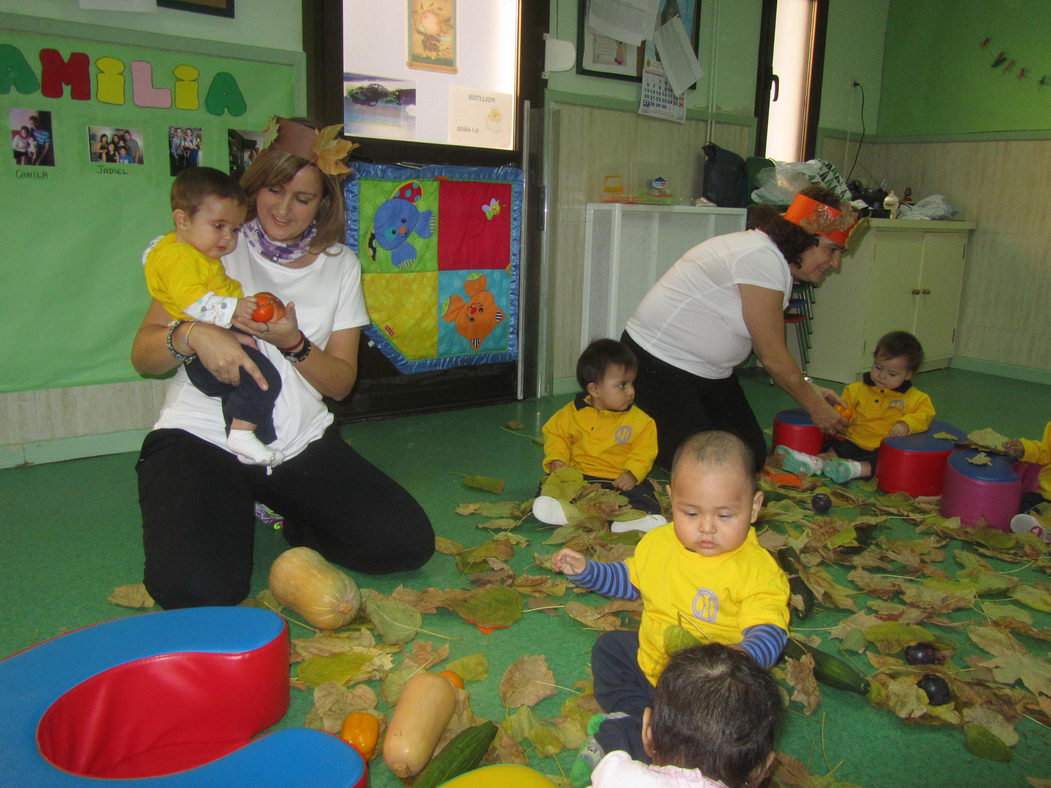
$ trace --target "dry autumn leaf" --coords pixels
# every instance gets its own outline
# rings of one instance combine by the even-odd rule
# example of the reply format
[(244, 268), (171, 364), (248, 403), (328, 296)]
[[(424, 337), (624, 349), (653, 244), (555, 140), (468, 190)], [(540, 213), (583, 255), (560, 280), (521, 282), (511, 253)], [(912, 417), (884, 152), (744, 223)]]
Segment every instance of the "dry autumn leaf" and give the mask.
[(154, 606), (155, 602), (146, 590), (143, 583), (117, 586), (107, 598), (110, 603), (127, 608), (146, 609)]
[(547, 664), (546, 657), (542, 655), (535, 655), (521, 657), (507, 669), (499, 684), (500, 697), (504, 706), (511, 708), (522, 706), (533, 706), (541, 700), (556, 694), (555, 679)]

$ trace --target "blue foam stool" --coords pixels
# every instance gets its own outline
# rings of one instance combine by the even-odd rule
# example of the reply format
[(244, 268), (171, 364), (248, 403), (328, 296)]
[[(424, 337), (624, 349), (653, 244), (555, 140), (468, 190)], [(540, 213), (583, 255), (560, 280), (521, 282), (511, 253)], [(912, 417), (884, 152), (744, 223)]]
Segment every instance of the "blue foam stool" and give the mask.
[(143, 614), (83, 628), (26, 649), (0, 661), (0, 785), (94, 788), (107, 785), (194, 788), (242, 785), (318, 788), (365, 786), (367, 778), (364, 760), (341, 739), (312, 729), (288, 729), (251, 739), (281, 719), (288, 707), (288, 635), (285, 620), (271, 611), (245, 607), (208, 607)]
[(988, 455), (992, 462), (987, 465), (978, 465), (968, 461), (978, 453), (975, 449), (962, 449), (953, 453), (949, 458), (945, 472), (945, 480), (940, 512), (946, 517), (959, 517), (963, 525), (975, 525), (983, 518), (993, 528), (1008, 531), (1011, 518), (1018, 513), (1021, 493), (1021, 482), (1012, 467), (1014, 459), (1000, 455)]
[[(942, 495), (946, 464), (957, 443), (966, 441), (966, 433), (953, 425), (934, 419), (927, 431), (910, 435), (884, 438), (879, 447), (874, 475), (881, 490), (890, 493), (902, 492), (913, 497)], [(954, 440), (933, 437), (941, 432), (955, 435)]]

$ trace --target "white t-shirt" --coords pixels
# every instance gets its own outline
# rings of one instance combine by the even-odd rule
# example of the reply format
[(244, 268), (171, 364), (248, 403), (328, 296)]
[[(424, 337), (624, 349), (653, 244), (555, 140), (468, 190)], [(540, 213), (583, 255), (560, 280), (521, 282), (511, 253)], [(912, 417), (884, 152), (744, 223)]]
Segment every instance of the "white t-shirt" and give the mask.
[(686, 252), (649, 291), (626, 325), (628, 333), (646, 351), (671, 365), (707, 379), (728, 378), (735, 367), (747, 358), (752, 348), (752, 341), (744, 322), (738, 285), (747, 284), (783, 292), (783, 309), (787, 306), (792, 287), (792, 278), (787, 262), (781, 252), (764, 232), (752, 230), (713, 237)]
[(706, 778), (698, 769), (684, 769), (673, 766), (653, 766), (632, 760), (629, 754), (623, 751), (617, 750), (606, 754), (596, 766), (591, 775), (592, 788), (727, 788), (723, 782)]
[[(318, 347), (325, 348), (333, 332), (366, 325), (369, 321), (362, 294), (360, 262), (352, 251), (341, 245), (330, 248), (335, 255), (321, 254), (306, 268), (292, 269), (266, 260), (251, 250), (242, 239), (234, 252), (222, 259), (229, 277), (239, 280), (246, 296), (265, 291), (272, 292), (285, 302), (294, 302), (300, 330)], [(296, 456), (311, 442), (319, 438), (333, 420), (320, 395), (273, 345), (259, 341), (259, 348), (275, 366), (282, 380), (282, 389), (276, 401), (273, 415), (277, 439), (271, 446), (281, 451), (287, 459)], [(156, 429), (169, 428), (182, 429), (225, 449), (226, 435), (220, 400), (203, 394), (189, 382), (184, 369), (180, 368), (169, 385)]]

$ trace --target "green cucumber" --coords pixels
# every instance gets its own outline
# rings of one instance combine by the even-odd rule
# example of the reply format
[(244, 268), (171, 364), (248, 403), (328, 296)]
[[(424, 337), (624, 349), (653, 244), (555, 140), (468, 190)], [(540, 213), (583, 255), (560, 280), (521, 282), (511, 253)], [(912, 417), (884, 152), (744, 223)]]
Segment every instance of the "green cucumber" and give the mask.
[(791, 606), (791, 615), (798, 620), (804, 620), (809, 617), (816, 601), (814, 593), (798, 574), (798, 566), (801, 565), (801, 560), (796, 550), (790, 547), (786, 547), (776, 553), (775, 557), (781, 567), (788, 577), (790, 593), (799, 596), (802, 601), (802, 609)]
[(482, 724), (465, 729), (456, 735), (430, 762), (415, 781), (414, 788), (435, 788), (456, 777), (477, 767), (489, 748), (497, 733), (497, 726), (491, 721), (487, 721)]
[(785, 655), (794, 659), (799, 659), (806, 653), (810, 653), (815, 662), (814, 675), (820, 682), (836, 688), (854, 692), (860, 695), (867, 695), (869, 688), (869, 681), (846, 662), (826, 652), (799, 642), (789, 638), (784, 649)]

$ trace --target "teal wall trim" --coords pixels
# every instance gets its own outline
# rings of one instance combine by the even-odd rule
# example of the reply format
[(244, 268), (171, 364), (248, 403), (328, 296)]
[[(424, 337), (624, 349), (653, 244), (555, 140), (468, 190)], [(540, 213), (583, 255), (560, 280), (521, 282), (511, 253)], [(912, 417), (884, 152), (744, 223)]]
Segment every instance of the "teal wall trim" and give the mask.
[(42, 464), (83, 458), (138, 451), (148, 430), (129, 430), (113, 433), (75, 437), (0, 446), (0, 469), (29, 464)]
[(981, 359), (956, 356), (950, 361), (950, 367), (962, 370), (987, 374), (1030, 382), (1051, 385), (1051, 370), (1024, 367)]

